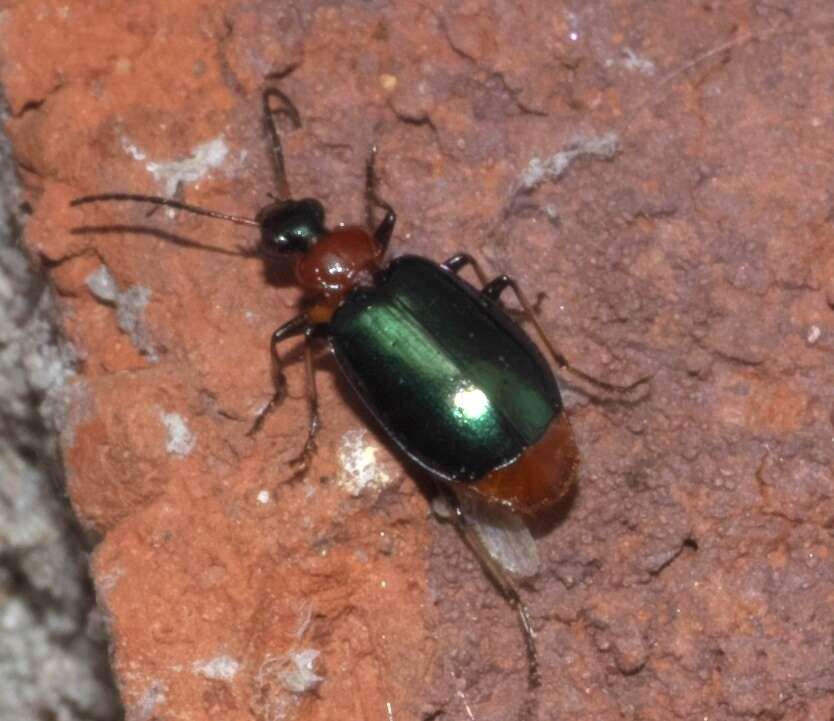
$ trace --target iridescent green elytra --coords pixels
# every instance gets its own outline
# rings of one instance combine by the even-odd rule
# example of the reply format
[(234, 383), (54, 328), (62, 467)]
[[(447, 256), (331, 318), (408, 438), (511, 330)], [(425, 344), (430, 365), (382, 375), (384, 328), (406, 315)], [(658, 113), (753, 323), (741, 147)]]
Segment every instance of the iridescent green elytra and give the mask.
[(398, 446), (431, 473), (450, 480), (471, 481), (514, 461), (524, 449), (536, 443), (563, 406), (552, 371), (537, 349), (498, 304), (476, 293), (469, 285), (430, 261), (407, 255), (392, 262), (374, 287), (354, 290), (333, 316), (327, 331), (338, 362), (359, 395)]

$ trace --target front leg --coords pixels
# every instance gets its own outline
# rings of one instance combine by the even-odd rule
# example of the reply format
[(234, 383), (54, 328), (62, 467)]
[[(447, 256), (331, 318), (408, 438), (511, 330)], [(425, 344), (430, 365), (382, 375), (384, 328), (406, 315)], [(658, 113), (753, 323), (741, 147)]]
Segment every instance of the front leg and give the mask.
[(373, 211), (375, 207), (382, 208), (385, 212), (384, 217), (374, 231), (373, 236), (375, 240), (384, 254), (391, 239), (396, 221), (396, 214), (391, 205), (379, 197), (376, 190), (377, 182), (375, 170), (375, 161), (377, 150), (374, 145), (366, 163), (366, 186), (365, 190), (366, 212), (366, 224), (369, 229), (374, 226), (374, 215)]
[[(280, 132), (275, 118), (282, 116), (288, 118), (293, 127), (297, 129), (301, 126), (300, 114), (288, 96), (278, 89), (271, 86), (264, 89), (262, 96), (262, 104), (264, 123), (269, 137), (277, 192), (280, 200), (288, 200), (291, 196), (289, 184), (287, 179)], [(278, 100), (278, 105), (274, 105), (274, 100)]]

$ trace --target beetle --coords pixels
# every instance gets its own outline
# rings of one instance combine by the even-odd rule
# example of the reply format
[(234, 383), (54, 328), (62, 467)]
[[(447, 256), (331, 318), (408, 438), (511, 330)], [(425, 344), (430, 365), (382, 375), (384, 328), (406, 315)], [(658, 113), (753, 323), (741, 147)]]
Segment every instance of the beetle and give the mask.
[[(261, 239), (253, 252), (269, 263), (294, 259), (296, 278), (305, 295), (304, 310), (274, 331), (270, 343), (275, 391), (248, 433), (255, 436), (285, 397), (286, 385), (278, 346), (288, 339), (303, 335), (308, 386), (309, 430), (302, 452), (291, 462), (305, 469), (311, 458), (320, 424), (312, 346), (316, 338), (326, 338), (343, 374), (385, 434), (403, 454), (426, 472), (451, 499), (456, 525), (494, 583), (517, 612), (524, 634), (528, 658), (528, 684), (532, 689), (540, 683), (535, 637), (527, 608), (512, 578), (491, 554), (461, 505), (483, 503), (526, 517), (537, 517), (555, 508), (576, 482), (579, 454), (554, 373), (541, 351), (499, 302), (504, 290), (512, 290), (545, 349), (558, 365), (609, 391), (629, 390), (641, 382), (622, 387), (599, 381), (569, 364), (548, 339), (518, 282), (503, 274), (490, 281), (474, 257), (462, 252), (439, 264), (417, 255), (403, 255), (389, 262), (385, 259), (397, 219), (393, 207), (377, 195), (374, 148), (366, 165), (366, 226), (326, 227), (324, 205), (315, 198), (292, 199), (286, 174), (278, 119), (284, 117), (295, 129), (301, 125), (300, 115), (291, 100), (277, 87), (267, 87), (262, 94), (263, 117), (270, 142), (278, 196), (252, 219), (206, 209), (169, 198), (127, 193), (105, 193), (74, 198), (72, 207), (98, 202), (127, 201), (163, 206), (257, 228)], [(478, 289), (458, 276), (466, 266), (472, 269), (482, 285)], [(374, 210), (383, 210), (382, 221), (373, 223)]]

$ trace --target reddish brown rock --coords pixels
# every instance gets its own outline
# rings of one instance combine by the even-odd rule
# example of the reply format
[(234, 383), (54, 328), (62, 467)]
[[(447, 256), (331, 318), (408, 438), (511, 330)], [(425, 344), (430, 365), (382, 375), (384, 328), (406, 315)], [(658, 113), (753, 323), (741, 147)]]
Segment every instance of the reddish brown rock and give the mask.
[(284, 138), (291, 183), (296, 193), (322, 197), (334, 222), (362, 218), (363, 163), (377, 143), (383, 194), (401, 213), (393, 250), (442, 259), (461, 249), (485, 257), (491, 271), (514, 274), (532, 293), (545, 292), (540, 318), (566, 355), (594, 375), (621, 384), (651, 373), (650, 394), (637, 404), (597, 403), (569, 385), (568, 397), (583, 459), (579, 491), (556, 525), (541, 529), (542, 572), (523, 588), (538, 633), (543, 680), (536, 713), (540, 719), (776, 719), (828, 721), (834, 712), (832, 494), (834, 393), (831, 214), (834, 91), (829, 80), (834, 28), (827, 2), (806, 0), (782, 12), (774, 5), (673, 3), (662, 16), (646, 3), (473, 2), (426, 5), (404, 2), (18, 3), (6, 10), (2, 31), (2, 80), (12, 112), (7, 123), (34, 212), (27, 225), (27, 249), (55, 286), (80, 366), (63, 443), (69, 490), (81, 521), (102, 537), (94, 558), (95, 583), (111, 619), (115, 667), (131, 718), (513, 720), (522, 712), (526, 668), (516, 620), (449, 527), (436, 522), (408, 473), (374, 435), (358, 433), (368, 422), (326, 360), (319, 378), (325, 425), (316, 462), (304, 481), (292, 481), (287, 462), (301, 448), (306, 420), (301, 367), (289, 368), (290, 398), (255, 440), (244, 434), (269, 395), (269, 332), (292, 315), (299, 296), (288, 273), (265, 274), (259, 261), (176, 246), (167, 233), (227, 250), (255, 241), (246, 228), (124, 204), (68, 209), (71, 197), (96, 191), (173, 192), (179, 179), (186, 201), (251, 217), (273, 191), (259, 113), (261, 80), (273, 71), (298, 105), (305, 125)]

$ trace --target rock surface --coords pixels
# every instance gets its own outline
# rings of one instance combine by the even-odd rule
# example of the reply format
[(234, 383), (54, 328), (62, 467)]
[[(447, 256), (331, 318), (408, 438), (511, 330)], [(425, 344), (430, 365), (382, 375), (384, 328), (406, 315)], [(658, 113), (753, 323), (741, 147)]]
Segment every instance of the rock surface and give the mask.
[(834, 525), (834, 229), (832, 225), (834, 17), (826, 0), (796, 1), (788, 11), (766, 3), (669, 3), (662, 17), (638, 0), (577, 3), (473, 1), (426, 4), (404, 2), (19, 3), (4, 16), (2, 79), (13, 112), (7, 126), (35, 212), (27, 224), (27, 248), (58, 292), (65, 331), (83, 358), (62, 443), (69, 491), (82, 525), (102, 536), (94, 558), (95, 585), (110, 617), (116, 670), (130, 719), (516, 719), (524, 707), (526, 662), (515, 618), (450, 528), (433, 519), (408, 470), (366, 426), (368, 421), (325, 357), (319, 379), (325, 425), (316, 462), (306, 478), (293, 481), (287, 463), (303, 442), (306, 421), (301, 364), (288, 370), (291, 397), (254, 440), (244, 434), (271, 392), (267, 337), (293, 313), (299, 297), (287, 272), (265, 272), (259, 261), (176, 245), (177, 237), (231, 250), (255, 241), (242, 227), (125, 204), (68, 209), (74, 195), (111, 190), (181, 194), (190, 203), (251, 217), (267, 201), (272, 184), (259, 112), (261, 86), (271, 72), (298, 106), (305, 124), (284, 138), (290, 181), (296, 194), (321, 197), (334, 221), (362, 218), (363, 165), (373, 143), (378, 146), (382, 193), (401, 214), (393, 249), (441, 259), (464, 249), (542, 294), (541, 320), (565, 354), (592, 375), (620, 384), (650, 374), (649, 392), (636, 403), (599, 402), (567, 377), (567, 395), (583, 458), (579, 490), (558, 521), (538, 530), (543, 571), (522, 589), (538, 633), (543, 679), (534, 716), (577, 720), (764, 719), (829, 720), (834, 712), (832, 529)]
[(44, 422), (44, 415), (57, 422), (65, 380), (72, 372), (72, 353), (56, 335), (54, 302), (43, 279), (34, 275), (20, 247), (19, 192), (8, 140), (0, 133), (0, 718), (18, 721), (114, 721), (120, 711), (107, 658), (106, 635), (93, 595), (86, 562), (86, 546), (73, 520), (67, 497), (60, 490), (55, 425)]

